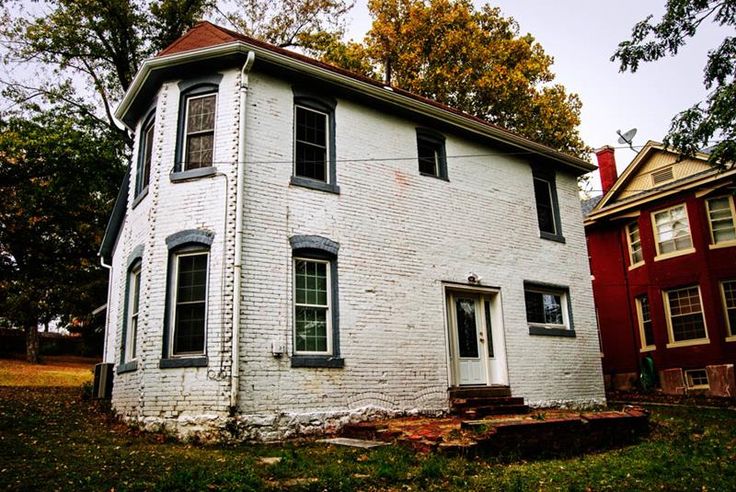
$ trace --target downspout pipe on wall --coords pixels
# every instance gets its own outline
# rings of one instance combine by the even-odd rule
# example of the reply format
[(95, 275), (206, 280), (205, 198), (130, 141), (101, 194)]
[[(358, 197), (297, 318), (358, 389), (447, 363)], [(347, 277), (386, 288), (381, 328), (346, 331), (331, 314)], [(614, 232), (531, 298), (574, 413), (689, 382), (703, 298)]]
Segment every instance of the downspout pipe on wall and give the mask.
[(236, 200), (235, 249), (233, 299), (232, 322), (232, 351), (230, 401), (229, 409), (232, 416), (237, 411), (239, 391), (239, 345), (240, 325), (243, 242), (243, 215), (245, 159), (247, 102), (247, 95), (249, 83), (249, 73), (255, 61), (255, 55), (254, 51), (249, 51), (245, 62), (241, 70), (239, 93), (239, 130), (236, 185)]
[(109, 334), (109, 323), (111, 294), (112, 278), (112, 265), (105, 263), (105, 259), (103, 255), (100, 256), (100, 265), (107, 269), (108, 273), (108, 278), (107, 299), (106, 297), (107, 306), (105, 314), (105, 332), (103, 346), (103, 352), (102, 363), (106, 362), (107, 350)]

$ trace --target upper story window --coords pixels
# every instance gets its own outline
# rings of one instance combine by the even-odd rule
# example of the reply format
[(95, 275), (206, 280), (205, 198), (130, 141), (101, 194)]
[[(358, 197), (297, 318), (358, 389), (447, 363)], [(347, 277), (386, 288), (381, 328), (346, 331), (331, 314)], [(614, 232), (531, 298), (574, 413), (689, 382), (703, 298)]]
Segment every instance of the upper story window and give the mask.
[(711, 236), (711, 244), (716, 245), (731, 244), (736, 242), (736, 229), (735, 225), (736, 219), (736, 208), (734, 205), (734, 196), (731, 195), (719, 197), (706, 200)]
[(699, 344), (708, 342), (707, 334), (701, 301), (700, 291), (698, 285), (689, 287), (664, 291), (664, 297), (669, 331), (670, 343), (667, 347)]
[(139, 260), (129, 271), (128, 286), (127, 313), (127, 330), (125, 343), (124, 358), (125, 362), (131, 361), (137, 357), (137, 351), (136, 344), (139, 321), (140, 304), (141, 264)]
[(541, 335), (549, 334), (574, 336), (572, 329), (572, 319), (569, 301), (569, 291), (567, 287), (555, 286), (525, 282), (525, 295), (526, 315), (530, 330), (530, 334)]
[(628, 224), (626, 230), (629, 249), (630, 261), (631, 267), (636, 266), (644, 262), (641, 241), (640, 231), (638, 222), (633, 222)]
[(155, 114), (151, 114), (144, 122), (142, 126), (139, 143), (139, 151), (136, 175), (135, 198), (139, 197), (147, 192), (150, 178), (154, 139)]
[(294, 87), (294, 164), (291, 183), (297, 185), (328, 192), (339, 193), (339, 188), (336, 183), (335, 130), (335, 111), (336, 103), (335, 99), (305, 93)]
[(556, 187), (555, 172), (534, 167), (533, 172), (534, 193), (538, 220), (538, 224), (540, 232), (540, 237), (561, 242), (565, 242), (562, 232), (559, 207)]
[(216, 105), (217, 97), (215, 93), (196, 96), (191, 96), (186, 99), (185, 138), (183, 160), (183, 170), (187, 170), (212, 166), (213, 160)]
[(198, 78), (183, 80), (178, 85), (180, 90), (179, 115), (177, 131), (176, 162), (171, 177), (172, 181), (178, 181), (212, 175), (215, 171), (214, 164), (216, 145), (216, 128), (219, 84), (222, 78), (221, 73)]
[(658, 257), (675, 256), (673, 255), (688, 253), (693, 251), (687, 212), (685, 203), (659, 212), (652, 213), (655, 242)]
[(641, 345), (642, 351), (653, 350), (655, 347), (650, 309), (649, 300), (647, 295), (643, 295), (636, 298), (636, 303), (639, 320), (639, 328)]
[(445, 145), (445, 140), (444, 136), (431, 130), (421, 128), (417, 128), (417, 143), (419, 172), (423, 175), (437, 177), (445, 180), (448, 178)]

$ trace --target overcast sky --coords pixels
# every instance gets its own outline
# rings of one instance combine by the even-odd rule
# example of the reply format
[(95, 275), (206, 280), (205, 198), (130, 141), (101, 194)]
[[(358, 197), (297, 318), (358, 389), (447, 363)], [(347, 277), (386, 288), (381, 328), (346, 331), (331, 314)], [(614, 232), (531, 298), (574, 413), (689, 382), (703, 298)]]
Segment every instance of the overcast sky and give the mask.
[[(667, 132), (673, 115), (703, 99), (706, 93), (702, 83), (705, 60), (708, 50), (719, 45), (724, 36), (724, 31), (708, 25), (674, 58), (668, 58), (641, 66), (635, 74), (619, 73), (617, 64), (609, 61), (619, 42), (628, 39), (633, 25), (652, 13), (658, 20), (664, 10), (665, 0), (618, 0), (607, 2), (596, 0), (495, 0), (488, 3), (501, 7), (504, 15), (513, 17), (520, 26), (521, 33), (531, 33), (555, 60), (553, 68), (558, 80), (571, 92), (578, 93), (583, 103), (581, 134), (586, 143), (595, 148), (608, 144), (618, 146), (616, 130), (639, 129), (633, 144), (642, 146), (648, 140), (661, 141)], [(371, 19), (367, 11), (366, 0), (356, 0), (348, 35), (359, 40), (370, 27)], [(621, 172), (635, 155), (631, 149), (616, 149), (617, 166)], [(476, 6), (486, 3), (475, 0)], [(593, 188), (600, 188), (596, 180)]]

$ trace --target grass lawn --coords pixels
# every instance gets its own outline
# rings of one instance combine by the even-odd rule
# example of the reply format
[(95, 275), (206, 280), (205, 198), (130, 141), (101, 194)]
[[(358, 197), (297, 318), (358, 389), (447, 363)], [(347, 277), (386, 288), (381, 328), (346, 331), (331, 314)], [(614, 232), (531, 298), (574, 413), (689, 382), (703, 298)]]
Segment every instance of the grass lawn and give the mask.
[[(197, 446), (172, 442), (163, 436), (137, 433), (96, 411), (93, 404), (79, 399), (79, 387), (0, 387), (0, 489), (21, 490), (193, 490), (445, 490), (458, 491), (481, 490), (699, 490), (720, 491), (736, 489), (736, 411), (662, 407), (653, 412), (654, 430), (649, 438), (635, 446), (576, 457), (531, 461), (504, 461), (493, 458), (470, 458), (420, 454), (391, 446), (368, 451), (309, 442), (268, 445)], [(275, 465), (260, 461), (265, 457), (281, 458)]]
[(69, 387), (77, 387), (86, 382), (91, 382), (93, 375), (92, 370), (94, 365), (91, 361), (80, 358), (47, 356), (42, 358), (42, 364), (34, 365), (21, 360), (5, 359), (0, 359), (0, 386), (39, 386), (50, 387), (54, 386)]

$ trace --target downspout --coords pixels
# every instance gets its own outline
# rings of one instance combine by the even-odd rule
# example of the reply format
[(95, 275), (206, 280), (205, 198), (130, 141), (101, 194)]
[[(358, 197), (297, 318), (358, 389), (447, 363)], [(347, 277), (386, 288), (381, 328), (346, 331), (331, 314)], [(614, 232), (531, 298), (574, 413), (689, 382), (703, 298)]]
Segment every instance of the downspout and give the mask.
[(103, 358), (102, 362), (104, 362), (107, 354), (108, 336), (110, 309), (111, 286), (112, 282), (111, 276), (112, 272), (112, 264), (106, 264), (103, 255), (100, 255), (100, 264), (108, 270), (108, 285), (106, 303), (107, 301), (107, 307), (105, 311), (105, 333), (103, 345)]
[(247, 95), (249, 82), (248, 75), (254, 63), (255, 55), (254, 51), (249, 51), (245, 62), (241, 70), (241, 74), (239, 90), (239, 131), (236, 188), (236, 200), (235, 249), (233, 299), (232, 322), (232, 354), (230, 400), (230, 412), (233, 416), (237, 410), (239, 391), (239, 343), (242, 270), (243, 216), (243, 208), (246, 132)]

